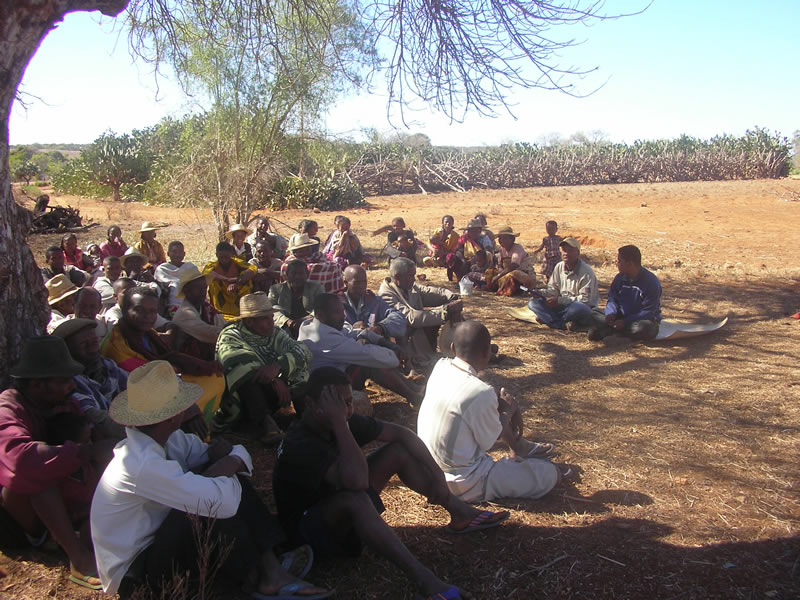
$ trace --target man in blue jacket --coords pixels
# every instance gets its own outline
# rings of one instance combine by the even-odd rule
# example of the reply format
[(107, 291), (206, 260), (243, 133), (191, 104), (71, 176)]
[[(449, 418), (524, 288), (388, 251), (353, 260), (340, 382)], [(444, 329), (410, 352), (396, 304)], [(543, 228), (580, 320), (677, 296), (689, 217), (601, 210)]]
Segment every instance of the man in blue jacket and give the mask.
[(609, 290), (608, 301), (603, 315), (598, 315), (598, 324), (588, 332), (588, 339), (597, 341), (614, 334), (640, 341), (652, 340), (657, 336), (661, 317), (661, 298), (662, 288), (659, 280), (652, 272), (641, 266), (641, 252), (636, 246), (628, 245), (619, 248), (617, 262), (619, 273), (614, 279)]

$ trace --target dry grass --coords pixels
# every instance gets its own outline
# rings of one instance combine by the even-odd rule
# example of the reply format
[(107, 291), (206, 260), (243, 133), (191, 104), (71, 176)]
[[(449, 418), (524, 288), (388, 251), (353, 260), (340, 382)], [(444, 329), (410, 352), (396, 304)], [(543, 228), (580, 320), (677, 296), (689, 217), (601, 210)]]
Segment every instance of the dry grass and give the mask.
[[(797, 354), (800, 323), (786, 316), (800, 309), (800, 238), (796, 203), (779, 201), (776, 190), (800, 191), (800, 180), (585, 187), (373, 199), (372, 208), (352, 215), (363, 242), (378, 253), (378, 239), (364, 234), (400, 214), (421, 233), (433, 228), (441, 214), (452, 213), (460, 224), (480, 210), (490, 216), (490, 226), (508, 222), (521, 229), (526, 247), (538, 245), (546, 218), (557, 218), (562, 232), (581, 236), (604, 291), (614, 274), (611, 263), (617, 247), (630, 241), (642, 247), (646, 265), (654, 267), (664, 286), (664, 315), (671, 319), (705, 323), (729, 315), (729, 325), (712, 335), (681, 342), (611, 347), (508, 319), (503, 310), (522, 301), (477, 294), (467, 300), (468, 316), (483, 320), (508, 360), (482, 374), (489, 382), (512, 390), (524, 406), (528, 435), (557, 444), (561, 460), (579, 468), (579, 481), (558, 488), (542, 501), (508, 500), (496, 504), (514, 510), (511, 520), (499, 529), (462, 537), (445, 534), (446, 513), (393, 481), (384, 494), (386, 518), (414, 553), (442, 577), (456, 583), (480, 600), (545, 598), (797, 598), (800, 594), (798, 460), (800, 456), (800, 379)], [(340, 598), (412, 598), (414, 592), (398, 571), (369, 552), (358, 561), (319, 565), (311, 574), (312, 581), (336, 587)], [(23, 563), (0, 562), (9, 575), (0, 580), (0, 598), (91, 597), (66, 586), (66, 574), (56, 558), (27, 554)], [(208, 218), (170, 210), (169, 219), (178, 226), (162, 232), (161, 239), (184, 236), (191, 257), (207, 256)], [(415, 413), (395, 395), (373, 390), (376, 417), (415, 427)], [(251, 446), (260, 475), (254, 483), (268, 494), (273, 453)], [(142, 222), (165, 211), (133, 206), (132, 218)], [(444, 271), (421, 269), (433, 283), (444, 284)], [(291, 225), (306, 215), (292, 210), (277, 216)], [(369, 283), (376, 288), (384, 271), (372, 270)], [(334, 215), (317, 215), (327, 228)]]

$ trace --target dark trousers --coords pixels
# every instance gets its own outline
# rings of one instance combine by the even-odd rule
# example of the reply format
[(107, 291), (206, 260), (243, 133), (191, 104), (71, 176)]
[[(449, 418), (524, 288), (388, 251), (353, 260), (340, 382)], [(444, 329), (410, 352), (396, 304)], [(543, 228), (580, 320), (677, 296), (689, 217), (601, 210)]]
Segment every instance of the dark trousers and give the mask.
[(621, 335), (637, 341), (646, 341), (654, 339), (658, 335), (659, 327), (659, 322), (654, 320), (643, 320), (628, 322), (626, 321), (623, 331), (618, 331), (606, 324), (604, 314), (597, 311), (592, 314), (599, 333), (599, 337), (605, 338), (613, 334)]
[(262, 501), (248, 479), (238, 476), (243, 491), (237, 514), (227, 519), (217, 519), (191, 516), (182, 511), (173, 509), (156, 532), (153, 543), (139, 555), (121, 583), (119, 591), (121, 600), (131, 597), (137, 587), (144, 585), (151, 590), (166, 590), (174, 575), (189, 574), (189, 579), (194, 585), (204, 574), (200, 572), (201, 553), (204, 547), (211, 547), (209, 568), (219, 563), (219, 573), (232, 583), (241, 584), (257, 566), (262, 555), (284, 541), (285, 537), (279, 523)]

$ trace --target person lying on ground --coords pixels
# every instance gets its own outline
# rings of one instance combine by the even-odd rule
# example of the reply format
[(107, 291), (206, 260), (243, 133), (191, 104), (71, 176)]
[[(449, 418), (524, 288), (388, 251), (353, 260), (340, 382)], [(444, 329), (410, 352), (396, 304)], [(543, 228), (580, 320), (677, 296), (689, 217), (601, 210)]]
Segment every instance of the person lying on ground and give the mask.
[(498, 247), (496, 264), (499, 270), (493, 274), (486, 287), (488, 291), (495, 291), (499, 295), (512, 296), (521, 292), (520, 287), (523, 286), (530, 290), (536, 289), (536, 279), (533, 266), (529, 256), (522, 246), (516, 242), (517, 235), (510, 226), (502, 226), (498, 231), (496, 238)]
[(340, 295), (345, 311), (345, 322), (355, 331), (368, 330), (386, 338), (402, 339), (406, 334), (407, 327), (405, 316), (367, 288), (367, 274), (364, 268), (359, 265), (351, 265), (344, 270), (345, 292)]
[(117, 225), (111, 225), (107, 231), (107, 239), (100, 244), (100, 248), (102, 256), (104, 259), (110, 256), (121, 258), (124, 254), (128, 247), (122, 236), (121, 228)]
[(101, 355), (98, 338), (94, 335), (93, 320), (78, 317), (60, 322), (51, 335), (64, 339), (72, 359), (83, 366), (82, 372), (74, 376), (75, 389), (71, 397), (101, 437), (118, 440), (124, 438), (124, 428), (110, 420), (108, 413), (108, 407), (115, 396), (126, 389), (128, 373), (120, 368), (111, 360)]
[(391, 262), (389, 269), (389, 277), (385, 278), (378, 291), (379, 296), (405, 316), (407, 328), (406, 336), (399, 342), (408, 352), (415, 369), (426, 372), (436, 359), (439, 329), (446, 322), (458, 322), (463, 320), (462, 312), (463, 304), (459, 296), (443, 288), (421, 285), (416, 283), (416, 265), (408, 258), (400, 257)]
[(101, 295), (101, 314), (115, 304), (116, 300), (113, 288), (113, 284), (122, 274), (122, 264), (120, 258), (113, 256), (109, 256), (103, 259), (103, 273), (101, 277), (96, 278), (92, 285)]
[[(454, 358), (443, 358), (436, 364), (429, 379), (418, 417), (417, 432), (444, 473), (450, 491), (464, 501), (475, 503), (491, 501), (498, 498), (540, 498), (549, 492), (560, 480), (560, 470), (545, 458), (553, 452), (552, 444), (537, 444), (523, 438), (521, 414), (515, 399), (503, 389), (498, 394), (494, 388), (480, 379), (477, 374), (488, 366), (491, 355), (491, 337), (485, 326), (475, 321), (464, 321), (455, 328), (453, 346)], [(495, 461), (486, 453), (499, 440), (506, 443), (511, 450), (511, 457)]]
[(559, 244), (563, 260), (556, 265), (543, 297), (533, 297), (529, 302), (529, 307), (536, 315), (538, 321), (554, 329), (563, 329), (568, 328), (573, 331), (588, 330), (593, 324), (592, 309), (597, 306), (599, 299), (598, 287), (595, 272), (580, 257), (580, 243), (573, 237), (567, 237)]
[(204, 392), (191, 419), (184, 426), (187, 431), (195, 433), (204, 440), (208, 432), (208, 424), (219, 406), (225, 389), (225, 381), (220, 363), (214, 361), (200, 359), (173, 349), (174, 333), (158, 333), (154, 328), (158, 314), (158, 297), (149, 287), (134, 287), (123, 292), (120, 305), (122, 316), (102, 343), (100, 352), (123, 369), (129, 372), (148, 362), (155, 360), (165, 360), (171, 364), (184, 380), (200, 385)]
[(284, 541), (283, 531), (248, 480), (253, 473), (252, 459), (244, 447), (219, 440), (209, 445), (179, 429), (185, 414), (203, 393), (198, 386), (180, 381), (168, 363), (156, 360), (131, 372), (128, 390), (115, 398), (110, 407), (111, 417), (126, 428), (127, 438), (114, 449), (114, 456), (100, 480), (91, 509), (92, 536), (103, 590), (110, 595), (119, 592), (123, 599), (142, 592), (158, 595), (180, 592), (172, 587), (174, 574), (190, 574), (183, 592), (191, 596), (198, 586), (209, 583), (198, 579), (209, 574), (202, 571), (203, 559), (220, 561), (220, 575), (255, 598), (268, 597), (325, 598), (332, 593), (293, 577), (283, 569), (275, 554), (275, 547)]
[(602, 316), (595, 314), (596, 325), (589, 332), (588, 339), (597, 341), (614, 334), (641, 341), (651, 340), (657, 336), (661, 319), (661, 299), (662, 289), (658, 277), (641, 265), (641, 252), (636, 246), (629, 245), (619, 248), (617, 260), (618, 272), (609, 288), (608, 301)]
[(48, 293), (48, 303), (50, 307), (51, 316), (47, 326), (48, 334), (52, 331), (58, 323), (74, 314), (75, 295), (80, 288), (76, 287), (64, 274), (60, 274), (45, 282), (45, 287)]
[(254, 246), (254, 257), (248, 262), (257, 268), (257, 273), (253, 281), (253, 291), (259, 291), (268, 292), (271, 286), (281, 282), (281, 273), (282, 261), (280, 259), (273, 257), (271, 244), (268, 240), (258, 239)]
[(293, 340), (285, 330), (275, 326), (273, 308), (267, 295), (261, 291), (242, 297), (240, 317), (222, 330), (217, 343), (216, 356), (223, 368), (229, 392), (237, 396), (241, 411), (240, 423), (249, 427), (249, 433), (257, 437), (265, 444), (275, 444), (281, 437), (280, 430), (272, 417), (279, 410), (293, 404), (297, 415), (302, 413), (303, 387), (308, 376), (308, 368), (311, 362), (311, 352), (303, 343)]
[(273, 285), (269, 291), (269, 298), (274, 310), (274, 318), (276, 327), (284, 329), (293, 339), (297, 339), (300, 326), (305, 321), (313, 318), (312, 314), (315, 298), (324, 292), (324, 288), (318, 282), (308, 281), (308, 265), (302, 260), (296, 259), (287, 264), (286, 275), (287, 282)]
[(65, 260), (63, 252), (60, 246), (49, 246), (45, 252), (46, 266), (40, 269), (43, 281), (51, 279), (57, 275), (65, 275), (75, 286), (80, 287), (84, 285), (89, 279), (89, 274), (82, 270), (71, 265), (65, 265)]
[(314, 318), (301, 324), (298, 340), (304, 343), (312, 352), (311, 372), (324, 367), (334, 367), (350, 375), (354, 389), (363, 391), (367, 378), (405, 398), (412, 406), (418, 405), (422, 396), (421, 388), (405, 378), (399, 367), (408, 358), (401, 347), (382, 336), (367, 329), (355, 331), (346, 326), (344, 307), (340, 299), (333, 294), (320, 294), (314, 301)]
[(228, 242), (220, 242), (216, 247), (216, 260), (209, 263), (204, 267), (203, 272), (207, 279), (209, 285), (208, 294), (213, 307), (228, 321), (236, 319), (239, 314), (239, 302), (242, 297), (252, 292), (253, 286), (252, 282), (257, 273), (256, 267), (236, 257), (234, 248)]
[(338, 264), (327, 259), (322, 253), (318, 251), (319, 245), (317, 241), (309, 238), (307, 234), (296, 234), (291, 237), (288, 253), (281, 268), (282, 279), (286, 281), (286, 270), (292, 261), (298, 259), (307, 263), (309, 275), (308, 280), (321, 284), (326, 293), (339, 293), (344, 290), (344, 286), (341, 269)]
[[(82, 373), (85, 367), (71, 358), (64, 340), (58, 337), (44, 336), (29, 339), (23, 347), (20, 361), (9, 370), (15, 386), (0, 393), (0, 496), (2, 500), (0, 511), (4, 525), (1, 535), (9, 541), (40, 546), (45, 542), (48, 534), (63, 548), (70, 562), (70, 581), (94, 589), (100, 588), (88, 530), (88, 515), (91, 501), (99, 475), (110, 458), (115, 441), (98, 439), (87, 443), (65, 442), (59, 445), (49, 445), (44, 441), (48, 435), (49, 420), (62, 412), (80, 413), (78, 406), (70, 398), (75, 387), (73, 377)], [(72, 477), (79, 470), (82, 477)]]
[(182, 303), (173, 316), (172, 323), (177, 330), (175, 348), (180, 351), (195, 357), (210, 361), (215, 359), (215, 348), (220, 333), (227, 323), (222, 315), (215, 310), (207, 298), (208, 287), (205, 276), (196, 267), (182, 271), (176, 292), (176, 299)]
[(158, 227), (154, 224), (149, 222), (145, 222), (141, 224), (140, 232), (140, 239), (133, 247), (146, 258), (146, 262), (153, 268), (166, 261), (166, 256), (162, 245), (156, 239)]
[(169, 243), (167, 251), (168, 261), (157, 266), (154, 273), (154, 277), (155, 281), (162, 285), (162, 290), (168, 294), (166, 301), (166, 316), (171, 318), (183, 302), (178, 297), (178, 287), (182, 274), (188, 271), (193, 272), (198, 269), (193, 263), (184, 261), (185, 255), (185, 251), (183, 243), (177, 240), (174, 240)]
[[(279, 518), (292, 542), (311, 544), (316, 557), (358, 557), (363, 545), (387, 559), (403, 571), (424, 598), (462, 598), (459, 589), (444, 582), (414, 557), (380, 515), (385, 510), (379, 494), (395, 474), (409, 488), (427, 498), (429, 502), (444, 507), (450, 515), (449, 531), (461, 533), (498, 525), (510, 515), (507, 511), (494, 513), (475, 509), (459, 500), (448, 491), (443, 474), (419, 438), (411, 431), (401, 426), (353, 414), (352, 393), (348, 377), (336, 368), (326, 367), (315, 371), (308, 381), (307, 408), (301, 419), (291, 426), (279, 448), (273, 476), (273, 485)], [(360, 448), (373, 441), (384, 442), (382, 447), (365, 458)]]

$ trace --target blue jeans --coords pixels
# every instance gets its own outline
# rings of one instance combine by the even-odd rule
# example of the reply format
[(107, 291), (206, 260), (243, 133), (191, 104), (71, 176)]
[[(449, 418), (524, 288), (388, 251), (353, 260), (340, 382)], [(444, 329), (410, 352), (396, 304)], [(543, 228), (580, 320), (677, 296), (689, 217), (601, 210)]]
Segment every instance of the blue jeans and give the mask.
[(592, 314), (592, 310), (588, 305), (575, 301), (566, 305), (560, 305), (553, 308), (547, 305), (546, 301), (538, 298), (532, 298), (529, 302), (528, 306), (544, 324), (554, 329), (564, 329), (567, 322), (573, 322), (577, 325), (584, 327), (590, 327), (593, 323)]

